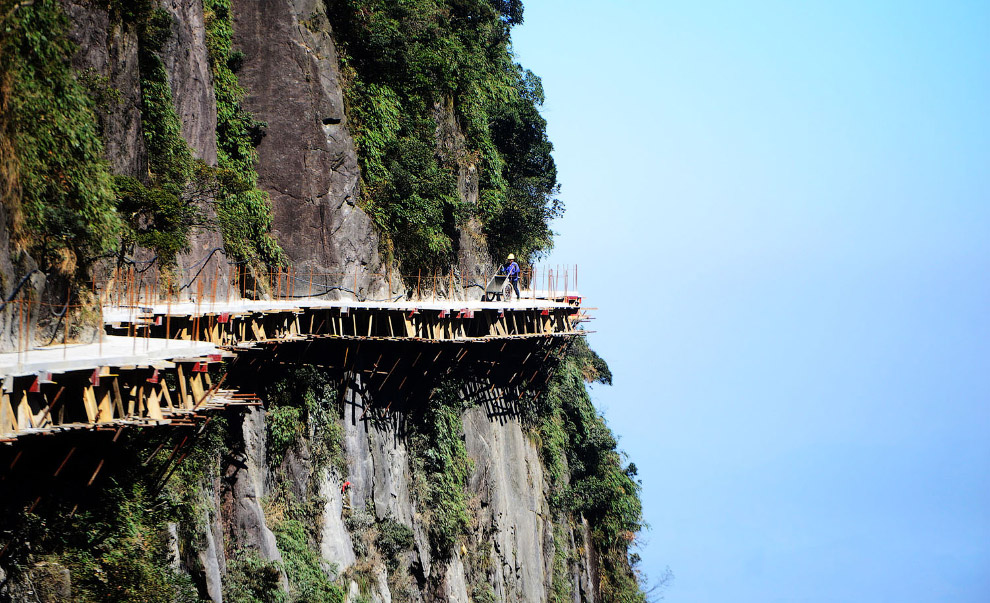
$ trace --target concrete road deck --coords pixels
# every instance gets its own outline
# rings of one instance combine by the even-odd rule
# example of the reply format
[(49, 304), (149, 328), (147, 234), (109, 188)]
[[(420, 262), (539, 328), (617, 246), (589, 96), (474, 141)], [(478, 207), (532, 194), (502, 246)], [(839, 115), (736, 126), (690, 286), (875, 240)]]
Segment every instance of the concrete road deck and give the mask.
[(100, 367), (113, 366), (153, 365), (157, 362), (164, 362), (176, 358), (200, 357), (212, 354), (220, 354), (221, 350), (211, 343), (198, 341), (179, 341), (137, 337), (105, 336), (102, 343), (58, 345), (35, 349), (19, 353), (0, 353), (0, 377), (29, 375), (41, 372), (60, 373), (79, 370), (92, 370)]

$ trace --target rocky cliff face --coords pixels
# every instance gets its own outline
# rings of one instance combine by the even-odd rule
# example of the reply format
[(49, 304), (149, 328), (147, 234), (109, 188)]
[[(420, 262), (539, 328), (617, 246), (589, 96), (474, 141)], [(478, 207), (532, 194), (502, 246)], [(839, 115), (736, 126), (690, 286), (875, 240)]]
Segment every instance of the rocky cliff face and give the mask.
[[(286, 496), (312, 510), (309, 544), (326, 576), (342, 585), (348, 601), (549, 601), (559, 580), (566, 579), (574, 601), (595, 601), (596, 568), (587, 525), (556, 525), (548, 503), (548, 485), (538, 447), (518, 417), (481, 404), (461, 412), (461, 438), (471, 463), (466, 492), (470, 519), (466, 536), (452, 550), (437, 550), (430, 537), (418, 484), (432, 477), (416, 473), (401, 415), (387, 420), (366, 418), (366, 401), (353, 392), (344, 402), (343, 416), (333, 418), (342, 434), (342, 457), (337, 464), (315, 462), (312, 443), (326, 436), (317, 432), (298, 440), (277, 463), (270, 458), (265, 410), (248, 411), (229, 427), (229, 440), (216, 477), (203, 485), (201, 513), (190, 525), (171, 525), (175, 567), (190, 575), (200, 597), (221, 602), (234, 567), (247, 558), (278, 563), (280, 588), (289, 590), (287, 554), (272, 528), (284, 512), (271, 502)], [(234, 47), (245, 54), (238, 78), (246, 92), (245, 107), (267, 125), (258, 150), (259, 187), (271, 195), (274, 234), (295, 271), (354, 275), (360, 296), (381, 296), (384, 286), (378, 236), (370, 219), (357, 205), (361, 173), (344, 109), (337, 53), (323, 3), (316, 0), (234, 0)], [(113, 21), (101, 3), (63, 0), (72, 39), (79, 47), (73, 62), (76, 70), (103, 78), (115, 99), (98, 114), (106, 155), (114, 173), (141, 178), (149, 169), (143, 136), (137, 31)], [(217, 109), (204, 32), (205, 15), (202, 0), (165, 0), (160, 4), (174, 17), (171, 35), (161, 52), (183, 136), (194, 156), (209, 165), (217, 164)], [(458, 192), (466, 203), (478, 203), (478, 168), (469, 161), (461, 161), (465, 143), (450, 107), (436, 106), (438, 151), (458, 161)], [(215, 230), (200, 229), (193, 232), (190, 250), (179, 258), (179, 268), (190, 268), (223, 241)], [(486, 254), (479, 223), (470, 223), (460, 235), (461, 265), (477, 266)], [(28, 257), (15, 267), (4, 230), (0, 230), (0, 265), (5, 295), (12, 288), (11, 277), (27, 273), (33, 267)], [(389, 548), (381, 526), (397, 526), (397, 534), (411, 534), (411, 544)], [(227, 265), (217, 256), (204, 272), (225, 275)], [(177, 532), (195, 532), (188, 545), (179, 546)], [(554, 562), (565, 558), (566, 573), (554, 573)], [(17, 584), (0, 593), (16, 600)]]
[(359, 197), (360, 174), (354, 143), (347, 128), (337, 57), (323, 3), (315, 0), (284, 1), (268, 0), (257, 2), (234, 2), (234, 44), (246, 57), (238, 78), (247, 92), (245, 106), (256, 118), (267, 123), (266, 134), (259, 147), (259, 185), (272, 196), (274, 234), (297, 271), (357, 275), (359, 295), (377, 296), (384, 282), (371, 276), (382, 268), (378, 252), (378, 238), (370, 219), (355, 205)]
[[(294, 500), (318, 503), (315, 531), (319, 536), (317, 548), (329, 574), (344, 583), (348, 601), (500, 601), (546, 601), (551, 599), (555, 554), (554, 525), (546, 497), (547, 488), (539, 452), (518, 419), (475, 405), (462, 414), (464, 442), (473, 465), (467, 488), (472, 518), (464, 544), (435, 559), (432, 554), (422, 509), (415, 493), (413, 467), (398, 416), (386, 422), (364, 419), (363, 401), (357, 397), (347, 400), (342, 421), (346, 471), (329, 468), (315, 469), (306, 440), (300, 439), (278, 466), (270, 467), (265, 462), (265, 419), (262, 410), (247, 413), (237, 433), (240, 439), (218, 489), (208, 492), (213, 505), (203, 522), (207, 527), (200, 547), (183, 563), (195, 575), (201, 593), (220, 601), (228, 557), (249, 551), (263, 559), (285, 563), (268, 522), (280, 520), (264, 507), (280, 488), (288, 488)], [(595, 601), (592, 559), (574, 543), (587, 540), (587, 526), (566, 527), (565, 556), (572, 560), (568, 578), (574, 601)], [(394, 521), (411, 530), (412, 545), (390, 564), (377, 539), (367, 543), (367, 526), (376, 521)]]
[[(73, 60), (73, 67), (90, 78), (98, 78), (109, 95), (96, 112), (100, 124), (106, 157), (114, 174), (143, 178), (148, 174), (148, 156), (143, 133), (138, 31), (135, 26), (124, 21), (113, 21), (108, 11), (97, 3), (65, 1), (64, 6), (70, 22), (69, 38), (80, 48)], [(204, 13), (202, 0), (169, 0), (160, 4), (172, 18), (170, 31), (161, 52), (183, 138), (194, 157), (213, 167), (217, 164), (217, 109), (204, 32)], [(176, 264), (183, 285), (200, 266), (200, 262), (214, 249), (223, 247), (223, 239), (215, 228), (194, 227), (190, 234), (189, 249), (178, 256)], [(225, 285), (228, 271), (223, 258), (214, 254), (202, 271), (204, 286), (209, 288), (216, 277)], [(215, 218), (211, 198), (207, 197), (198, 205), (209, 221)], [(135, 259), (148, 261), (154, 253), (138, 248)]]

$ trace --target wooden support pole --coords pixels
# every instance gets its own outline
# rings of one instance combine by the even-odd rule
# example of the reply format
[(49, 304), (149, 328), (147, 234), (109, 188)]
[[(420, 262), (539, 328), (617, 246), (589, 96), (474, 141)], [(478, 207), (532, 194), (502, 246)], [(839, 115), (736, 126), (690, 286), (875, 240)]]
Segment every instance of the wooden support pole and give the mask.
[[(47, 403), (47, 397), (45, 397), (46, 404), (46, 408), (42, 414), (38, 422), (39, 426), (44, 424), (45, 420), (49, 417), (50, 413), (58, 402), (65, 389), (63, 385), (56, 394), (51, 403)], [(4, 428), (2, 421), (0, 421), (0, 432)]]
[(23, 450), (19, 450), (10, 464), (8, 468), (8, 470), (13, 470), (13, 469), (21, 457), (23, 453)]
[[(166, 403), (166, 407), (170, 412), (174, 410), (175, 406), (171, 398), (170, 391), (167, 386), (164, 379), (160, 380), (161, 399), (164, 399)], [(161, 420), (163, 417), (159, 406), (157, 409), (153, 406), (149, 408), (149, 414), (154, 418)]]
[[(96, 423), (105, 423), (113, 420), (113, 404), (109, 387), (104, 386), (100, 388), (100, 394), (98, 398)], [(94, 396), (97, 389), (93, 388)]]
[(385, 378), (382, 382), (377, 389), (381, 391), (385, 384), (391, 376), (397, 367), (401, 359), (402, 358), (397, 358), (393, 366), (389, 371)]
[(111, 386), (113, 397), (113, 404), (117, 414), (116, 418), (121, 419), (126, 418), (122, 395), (119, 386), (118, 377), (114, 377), (111, 382)]
[(155, 456), (161, 450), (165, 443), (163, 440), (152, 453), (146, 458), (142, 464), (145, 467)]
[(187, 408), (194, 408), (199, 400), (203, 399), (205, 396), (202, 380), (201, 373), (191, 373), (189, 377), (190, 388), (192, 396), (191, 397), (184, 406)]
[(180, 395), (179, 408), (187, 408), (187, 387), (186, 378), (181, 364), (178, 364), (176, 368), (177, 370)]
[(10, 404), (10, 397), (8, 393), (3, 393), (0, 397), (0, 436), (9, 433), (14, 434), (19, 430), (16, 416)]
[(61, 472), (64, 468), (69, 460), (76, 450), (76, 446), (72, 446), (63, 460), (54, 473), (52, 477), (57, 477)]
[(93, 386), (85, 386), (83, 392), (83, 398), (84, 406), (87, 416), (88, 422), (91, 424), (95, 423), (97, 419), (98, 413), (97, 403)]
[(103, 466), (106, 459), (101, 459), (98, 464), (91, 477), (87, 483), (87, 487), (92, 485)]

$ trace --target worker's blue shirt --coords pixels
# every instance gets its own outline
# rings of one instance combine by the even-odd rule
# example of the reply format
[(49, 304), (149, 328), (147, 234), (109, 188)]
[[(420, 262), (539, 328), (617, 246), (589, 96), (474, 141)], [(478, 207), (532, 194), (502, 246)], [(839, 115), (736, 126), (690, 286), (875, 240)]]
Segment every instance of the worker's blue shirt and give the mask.
[(509, 265), (506, 272), (510, 279), (510, 280), (514, 281), (518, 280), (520, 272), (520, 268), (518, 264), (513, 260)]

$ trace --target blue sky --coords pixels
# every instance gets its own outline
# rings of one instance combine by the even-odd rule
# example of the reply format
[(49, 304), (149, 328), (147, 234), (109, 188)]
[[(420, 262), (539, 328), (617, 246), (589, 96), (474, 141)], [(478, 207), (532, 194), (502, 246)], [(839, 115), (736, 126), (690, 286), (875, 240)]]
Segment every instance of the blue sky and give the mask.
[(545, 108), (567, 208), (551, 263), (579, 263), (581, 292), (597, 311), (591, 343), (611, 364), (617, 385), (593, 390), (596, 399), (641, 474), (648, 531), (644, 536), (643, 570), (656, 577), (669, 565), (676, 578), (665, 594), (667, 601), (990, 601), (990, 98), (990, 4), (983, 2), (603, 2), (531, 0), (513, 41), (518, 60), (543, 78), (547, 99)]

